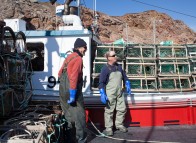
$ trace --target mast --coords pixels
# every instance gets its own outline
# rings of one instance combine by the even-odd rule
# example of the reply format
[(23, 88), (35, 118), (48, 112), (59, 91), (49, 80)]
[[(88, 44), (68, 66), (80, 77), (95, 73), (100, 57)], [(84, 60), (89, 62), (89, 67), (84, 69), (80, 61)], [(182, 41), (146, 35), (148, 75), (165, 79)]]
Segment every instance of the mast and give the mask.
[(77, 0), (78, 13), (78, 16), (80, 16), (80, 0)]
[(95, 34), (97, 34), (98, 30), (98, 20), (99, 16), (96, 11), (96, 0), (93, 0), (93, 22), (91, 26), (92, 26), (93, 32)]

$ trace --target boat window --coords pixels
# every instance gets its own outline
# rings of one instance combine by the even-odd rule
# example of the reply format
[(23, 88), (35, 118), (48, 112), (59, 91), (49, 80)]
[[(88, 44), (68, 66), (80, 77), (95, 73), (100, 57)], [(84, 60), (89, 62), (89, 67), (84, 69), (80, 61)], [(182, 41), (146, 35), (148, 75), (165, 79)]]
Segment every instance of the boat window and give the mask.
[(38, 43), (27, 43), (27, 49), (30, 54), (31, 54), (31, 58), (32, 70), (35, 71), (43, 71), (44, 69), (44, 44), (40, 42)]

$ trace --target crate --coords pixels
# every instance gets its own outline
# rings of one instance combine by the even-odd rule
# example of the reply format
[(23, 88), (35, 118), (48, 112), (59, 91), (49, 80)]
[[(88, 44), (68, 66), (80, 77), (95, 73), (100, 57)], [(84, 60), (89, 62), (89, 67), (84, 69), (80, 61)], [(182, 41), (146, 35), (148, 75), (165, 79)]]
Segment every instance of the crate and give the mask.
[(158, 81), (159, 91), (162, 92), (172, 92), (179, 91), (177, 92), (187, 91), (191, 91), (194, 89), (191, 86), (190, 78), (188, 77), (158, 77)]
[(191, 71), (190, 64), (188, 61), (178, 61), (174, 60), (170, 61), (165, 60), (161, 61), (163, 60), (159, 60), (158, 67), (159, 65), (159, 71), (158, 75), (161, 76), (180, 76), (178, 75), (183, 76), (189, 76), (191, 75)]
[[(42, 125), (36, 125), (34, 126), (28, 125), (25, 127), (7, 127), (7, 131), (0, 136), (4, 135), (3, 136), (1, 142), (2, 143), (46, 143), (46, 127)], [(0, 127), (3, 128), (3, 126)]]
[(130, 78), (128, 77), (130, 81), (131, 85), (131, 90), (135, 92), (154, 92), (158, 91), (157, 86), (157, 82), (156, 78)]

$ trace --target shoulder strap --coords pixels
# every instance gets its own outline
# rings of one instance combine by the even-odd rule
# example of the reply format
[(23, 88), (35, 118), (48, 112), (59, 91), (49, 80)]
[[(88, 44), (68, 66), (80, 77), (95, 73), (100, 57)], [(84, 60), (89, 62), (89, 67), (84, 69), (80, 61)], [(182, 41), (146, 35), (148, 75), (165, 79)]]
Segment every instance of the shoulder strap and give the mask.
[(70, 60), (66, 62), (63, 68), (63, 70), (66, 70), (67, 66), (71, 61), (79, 56), (80, 55), (76, 55), (74, 56), (69, 59)]

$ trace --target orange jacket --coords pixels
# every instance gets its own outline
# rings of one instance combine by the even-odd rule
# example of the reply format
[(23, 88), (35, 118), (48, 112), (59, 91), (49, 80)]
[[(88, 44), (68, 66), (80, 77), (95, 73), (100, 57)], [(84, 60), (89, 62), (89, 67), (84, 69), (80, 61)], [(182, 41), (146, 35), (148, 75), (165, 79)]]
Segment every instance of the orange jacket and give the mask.
[(67, 72), (70, 84), (70, 89), (77, 89), (77, 85), (79, 81), (80, 82), (81, 79), (82, 81), (82, 77), (83, 73), (82, 74), (83, 64), (82, 57), (80, 56), (75, 52), (74, 52), (68, 56), (64, 61), (63, 64), (58, 73), (59, 78), (60, 77), (62, 73), (62, 71), (67, 62), (69, 62), (67, 66)]

